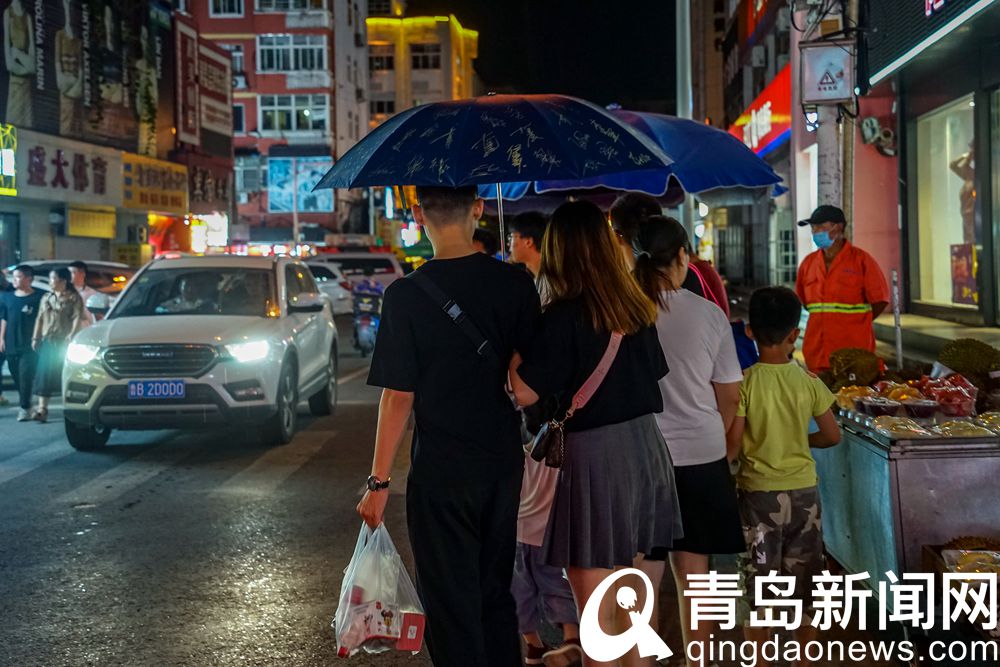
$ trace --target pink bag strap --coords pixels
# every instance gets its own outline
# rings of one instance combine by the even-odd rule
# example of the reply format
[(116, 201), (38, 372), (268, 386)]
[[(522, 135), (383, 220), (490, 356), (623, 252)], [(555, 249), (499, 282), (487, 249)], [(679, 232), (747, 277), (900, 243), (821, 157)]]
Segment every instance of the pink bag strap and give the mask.
[(694, 264), (689, 264), (688, 269), (697, 277), (704, 296), (709, 300), (714, 302), (716, 301), (715, 296), (700, 271), (696, 268)]
[(608, 346), (596, 368), (575, 395), (563, 421), (569, 419), (576, 410), (583, 408), (597, 391), (610, 369), (616, 357), (622, 341), (623, 335), (617, 331), (611, 334)]

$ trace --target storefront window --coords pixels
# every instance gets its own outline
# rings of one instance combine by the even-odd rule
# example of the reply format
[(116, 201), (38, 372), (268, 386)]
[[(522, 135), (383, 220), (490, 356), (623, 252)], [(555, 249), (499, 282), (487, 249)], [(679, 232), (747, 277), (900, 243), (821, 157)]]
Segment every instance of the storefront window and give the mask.
[(974, 142), (974, 96), (969, 95), (917, 119), (918, 264), (914, 267), (915, 301), (933, 305), (976, 309), (979, 301), (978, 278), (982, 233), (976, 197)]

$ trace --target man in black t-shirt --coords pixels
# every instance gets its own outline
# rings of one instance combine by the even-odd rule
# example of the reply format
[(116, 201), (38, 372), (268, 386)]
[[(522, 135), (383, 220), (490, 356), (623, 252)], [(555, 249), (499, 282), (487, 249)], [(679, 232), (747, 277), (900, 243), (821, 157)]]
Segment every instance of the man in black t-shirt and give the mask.
[(514, 602), (510, 592), (523, 461), (518, 416), (505, 390), (507, 365), (515, 349), (527, 349), (539, 320), (540, 302), (528, 273), (476, 252), (471, 239), (483, 206), (474, 189), (418, 188), (413, 214), (434, 246), (434, 258), (417, 270), (459, 307), (489, 343), (496, 356), (480, 353), (470, 337), (412, 277), (395, 281), (385, 292), (380, 326), (368, 382), (384, 388), (380, 404), (373, 466), (367, 492), (357, 508), (368, 524), (375, 527), (382, 521), (388, 497), (388, 476), (412, 410), (416, 423), (407, 488), (407, 522), (416, 565), (417, 584), (427, 617), (426, 641), (435, 667), (507, 667), (521, 663)]
[(32, 389), (37, 367), (37, 355), (32, 345), (33, 334), (43, 293), (32, 288), (34, 273), (30, 265), (19, 265), (12, 273), (14, 291), (0, 293), (0, 354), (5, 355), (12, 378), (19, 392), (20, 400), (17, 421), (29, 421), (31, 404)]

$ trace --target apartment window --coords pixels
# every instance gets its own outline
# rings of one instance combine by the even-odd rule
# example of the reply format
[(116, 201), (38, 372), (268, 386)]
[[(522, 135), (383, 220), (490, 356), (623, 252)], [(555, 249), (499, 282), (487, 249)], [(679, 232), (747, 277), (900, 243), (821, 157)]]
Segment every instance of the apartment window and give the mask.
[(395, 113), (395, 100), (373, 100), (369, 102), (371, 115), (390, 115)]
[(210, 16), (215, 17), (238, 16), (242, 16), (244, 12), (243, 0), (210, 0)]
[(369, 71), (394, 70), (394, 58), (395, 50), (393, 44), (373, 44), (369, 46)]
[(262, 162), (260, 158), (256, 156), (236, 156), (234, 168), (235, 174), (235, 187), (237, 192), (242, 193), (258, 192), (266, 188), (266, 169), (262, 167)]
[(256, 6), (258, 11), (265, 12), (275, 12), (302, 11), (312, 9), (324, 9), (324, 0), (257, 0)]
[(318, 71), (326, 69), (326, 38), (322, 35), (260, 35), (258, 39), (258, 69), (262, 72)]
[(383, 16), (392, 14), (392, 4), (391, 0), (369, 0), (368, 5), (368, 14), (371, 16)]
[(219, 44), (219, 46), (230, 53), (232, 61), (232, 70), (234, 74), (242, 73), (245, 71), (243, 46), (239, 44)]
[(315, 94), (317, 95), (260, 95), (260, 130), (273, 132), (280, 131), (290, 132), (303, 131), (323, 131), (327, 129), (328, 105), (327, 95)]
[(410, 46), (411, 58), (411, 65), (413, 70), (441, 69), (441, 45), (436, 42), (431, 44), (413, 44)]
[(242, 104), (235, 104), (233, 107), (233, 129), (235, 134), (242, 134), (246, 132), (245, 123), (245, 106)]

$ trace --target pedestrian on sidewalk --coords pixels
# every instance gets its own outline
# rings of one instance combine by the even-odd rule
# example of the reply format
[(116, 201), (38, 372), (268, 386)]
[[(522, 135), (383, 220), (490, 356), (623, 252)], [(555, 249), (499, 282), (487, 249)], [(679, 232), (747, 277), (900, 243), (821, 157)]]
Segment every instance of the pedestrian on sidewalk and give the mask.
[(32, 346), (32, 338), (43, 293), (32, 288), (34, 273), (30, 265), (18, 265), (12, 273), (14, 291), (0, 293), (0, 353), (5, 354), (14, 383), (19, 393), (19, 408), (16, 419), (22, 422), (30, 420), (31, 398), (37, 363), (37, 355)]
[[(539, 403), (524, 408), (525, 468), (518, 518), (517, 547), (512, 587), (517, 609), (520, 632), (526, 647), (525, 665), (569, 665), (583, 658), (579, 642), (579, 621), (572, 590), (562, 569), (545, 564), (542, 548), (558, 477), (558, 470), (530, 458), (530, 442), (545, 420), (547, 407)], [(536, 281), (542, 302), (548, 302), (542, 283), (537, 282), (541, 264), (541, 246), (548, 224), (547, 216), (538, 212), (524, 212), (514, 217), (510, 224), (509, 244), (511, 261), (524, 267)], [(545, 619), (562, 631), (563, 643), (555, 648), (547, 648), (539, 633), (544, 609)], [(548, 402), (552, 411), (557, 407)]]
[(547, 217), (539, 212), (530, 211), (519, 214), (512, 219), (509, 226), (511, 230), (509, 235), (510, 257), (512, 262), (522, 264), (531, 274), (533, 278), (537, 279), (540, 271), (542, 241), (549, 222)]
[[(630, 192), (618, 197), (609, 210), (610, 219), (624, 256), (630, 267), (634, 268), (637, 252), (636, 240), (641, 223), (653, 216), (662, 215), (662, 208), (655, 198), (644, 193)], [(711, 263), (702, 259), (692, 252), (690, 257), (688, 272), (685, 276), (682, 284), (683, 288), (716, 304), (729, 319), (730, 313), (728, 295), (722, 278)]]
[[(87, 284), (87, 279), (89, 270), (87, 264), (79, 259), (70, 263), (68, 267), (70, 273), (72, 277), (72, 284), (81, 298), (85, 306), (90, 297), (99, 294), (99, 292)], [(88, 323), (95, 323), (95, 317), (91, 312), (85, 309), (85, 318)]]
[[(682, 532), (671, 459), (653, 415), (663, 409), (658, 383), (668, 370), (655, 330), (657, 309), (631, 276), (602, 211), (592, 203), (580, 201), (563, 204), (554, 213), (543, 242), (540, 276), (550, 290), (540, 334), (521, 360), (512, 362), (511, 381), (519, 405), (531, 405), (544, 396), (556, 396), (560, 406), (553, 418), (565, 420), (566, 442), (557, 488), (542, 549), (547, 565), (566, 569), (580, 615), (596, 587), (617, 568), (637, 565), (639, 555), (658, 547), (670, 547)], [(571, 401), (614, 348), (616, 340), (620, 344), (607, 372), (587, 403), (565, 419)], [(601, 627), (614, 628), (613, 605), (601, 606)]]
[(89, 323), (82, 298), (75, 288), (69, 270), (64, 267), (50, 272), (49, 283), (52, 290), (42, 298), (32, 338), (32, 349), (38, 353), (38, 366), (34, 384), (34, 392), (38, 397), (38, 405), (31, 418), (43, 423), (47, 421), (50, 397), (60, 395), (62, 387), (62, 373), (67, 347), (72, 337)]
[(455, 189), (418, 186), (414, 217), (430, 239), (435, 256), (405, 279), (386, 288), (379, 331), (368, 382), (382, 388), (373, 466), (359, 511), (369, 526), (377, 526), (385, 517), (390, 473), (412, 410), (415, 414), (415, 429), (406, 495), (407, 524), (416, 567), (417, 585), (427, 617), (426, 640), (435, 667), (509, 667), (521, 663), (517, 618), (511, 588), (523, 463), (519, 416), (506, 392), (507, 369), (515, 349), (526, 349), (536, 333), (540, 311), (538, 296), (528, 273), (476, 251), (472, 235), (484, 208), (473, 187)]
[[(793, 291), (781, 286), (757, 289), (750, 298), (748, 334), (756, 340), (761, 360), (748, 370), (740, 390), (740, 401), (727, 444), (730, 458), (739, 459), (737, 479), (739, 505), (747, 552), (740, 558), (741, 588), (745, 593), (739, 608), (746, 638), (760, 645), (770, 639), (771, 629), (749, 626), (750, 613), (754, 610), (755, 579), (772, 573), (795, 578), (793, 599), (802, 601), (806, 607), (800, 627), (794, 631), (795, 639), (802, 646), (816, 639), (817, 631), (811, 624), (813, 610), (810, 603), (814, 577), (825, 569), (817, 470), (810, 448), (825, 448), (839, 443), (840, 429), (831, 409), (836, 399), (822, 381), (790, 359), (799, 335), (801, 304)], [(819, 430), (807, 435), (813, 417)], [(796, 666), (805, 667), (810, 663), (803, 658)]]
[(814, 210), (810, 218), (798, 222), (798, 226), (811, 226), (814, 244), (819, 248), (804, 259), (797, 274), (796, 293), (810, 314), (802, 348), (807, 367), (814, 372), (829, 370), (829, 357), (835, 351), (846, 348), (859, 348), (875, 352), (873, 322), (888, 306), (888, 287), (882, 269), (871, 255), (850, 243), (846, 237), (847, 220), (842, 210), (836, 206), (822, 205)]
[[(3, 351), (2, 336), (0, 336), (0, 408), (9, 406), (9, 400), (3, 396), (3, 367), (6, 360), (6, 355)], [(14, 287), (7, 279), (5, 274), (0, 269), (0, 295), (5, 293), (14, 291)]]
[[(676, 586), (685, 647), (695, 641), (707, 646), (716, 624), (702, 621), (694, 631), (690, 628), (691, 598), (685, 596), (690, 575), (708, 575), (711, 554), (738, 554), (745, 549), (735, 486), (727, 459), (726, 434), (735, 417), (739, 401), (739, 389), (743, 377), (731, 329), (724, 313), (714, 304), (681, 287), (692, 255), (688, 234), (677, 220), (653, 215), (641, 223), (635, 240), (640, 253), (636, 261), (635, 275), (644, 292), (658, 304), (657, 334), (671, 372), (659, 381), (664, 410), (655, 417), (673, 461), (684, 534), (670, 549), (657, 549), (646, 555), (642, 566), (657, 590), (664, 573), (664, 561), (668, 554)], [(705, 667), (706, 662), (687, 660), (689, 667)]]

